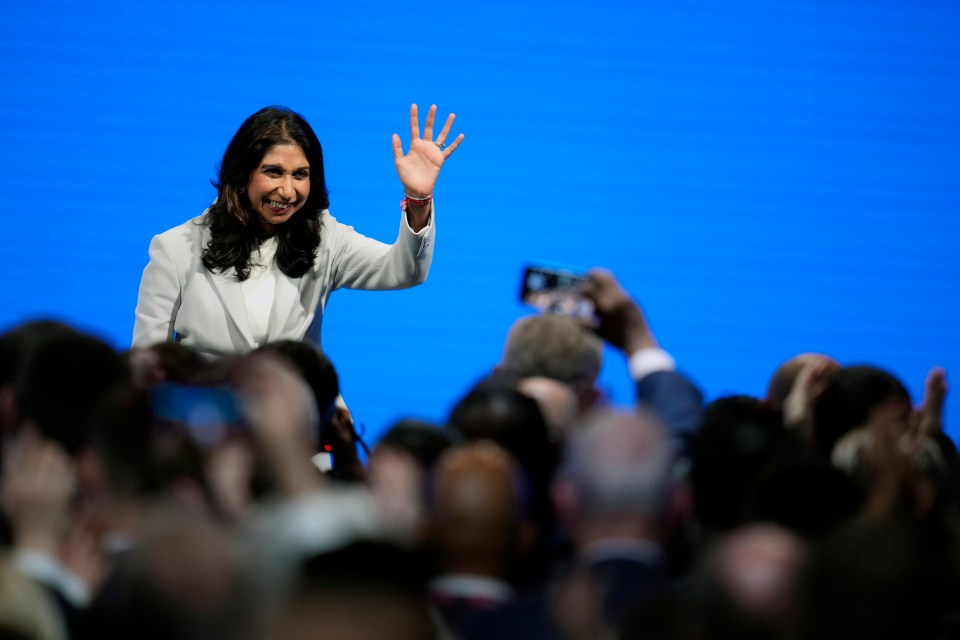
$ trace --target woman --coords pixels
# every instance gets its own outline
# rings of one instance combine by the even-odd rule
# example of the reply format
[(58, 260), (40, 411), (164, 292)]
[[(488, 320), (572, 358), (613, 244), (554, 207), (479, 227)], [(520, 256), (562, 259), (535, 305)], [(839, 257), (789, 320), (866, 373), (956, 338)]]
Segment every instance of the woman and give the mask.
[(233, 137), (223, 157), (217, 182), (218, 198), (204, 214), (153, 238), (139, 291), (132, 346), (143, 348), (162, 341), (177, 341), (213, 358), (246, 352), (264, 343), (284, 339), (307, 339), (319, 345), (322, 315), (329, 293), (340, 287), (363, 289), (399, 289), (423, 283), (431, 263), (435, 230), (432, 194), (441, 166), (464, 138), (462, 133), (448, 146), (444, 145), (456, 116), (450, 113), (437, 138), (432, 140), (436, 105), (430, 107), (421, 139), (416, 104), (410, 107), (411, 146), (405, 155), (398, 134), (393, 135), (394, 161), (405, 193), (399, 235), (392, 246), (362, 236), (329, 215), (321, 146), (314, 132), (301, 116), (283, 107), (267, 107), (248, 118)]

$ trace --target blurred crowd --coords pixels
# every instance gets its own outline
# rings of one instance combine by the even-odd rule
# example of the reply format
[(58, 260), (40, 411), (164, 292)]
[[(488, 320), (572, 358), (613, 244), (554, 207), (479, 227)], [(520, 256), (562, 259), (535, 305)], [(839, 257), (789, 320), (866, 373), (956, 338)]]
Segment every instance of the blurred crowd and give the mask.
[[(593, 270), (583, 292), (597, 310), (595, 327), (558, 315), (524, 316), (511, 327), (482, 380), (453, 399), (445, 424), (401, 419), (370, 449), (358, 435), (333, 363), (312, 345), (295, 342), (270, 343), (239, 357), (209, 361), (176, 342), (123, 352), (58, 321), (27, 322), (0, 335), (0, 427), (3, 433), (0, 580), (0, 638), (291, 639), (318, 638), (404, 640), (506, 638), (704, 640), (934, 639), (960, 637), (960, 531), (957, 451), (944, 431), (945, 372), (933, 367), (917, 400), (894, 374), (876, 366), (841, 364), (826, 354), (793, 354), (772, 370), (766, 397), (730, 396), (705, 404), (694, 380), (657, 341), (640, 304), (605, 270)], [(637, 395), (631, 407), (609, 407), (597, 387), (605, 343), (622, 352)]]

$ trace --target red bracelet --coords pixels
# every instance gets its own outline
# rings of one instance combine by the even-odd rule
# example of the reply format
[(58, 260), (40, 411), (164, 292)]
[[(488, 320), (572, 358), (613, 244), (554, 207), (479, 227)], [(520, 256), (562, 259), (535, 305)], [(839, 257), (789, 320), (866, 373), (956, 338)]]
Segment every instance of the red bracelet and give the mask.
[(405, 199), (409, 201), (414, 204), (423, 205), (429, 203), (432, 199), (432, 194), (427, 196), (423, 198), (417, 198), (405, 193)]
[(405, 196), (401, 201), (400, 205), (401, 211), (405, 212), (407, 210), (408, 204), (423, 205), (430, 203), (432, 199), (432, 195), (422, 199), (418, 198), (414, 198), (406, 194)]

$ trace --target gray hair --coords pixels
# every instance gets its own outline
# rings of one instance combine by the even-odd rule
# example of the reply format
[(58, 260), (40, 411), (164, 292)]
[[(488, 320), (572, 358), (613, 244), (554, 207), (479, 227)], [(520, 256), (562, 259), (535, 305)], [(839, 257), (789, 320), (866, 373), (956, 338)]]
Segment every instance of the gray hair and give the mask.
[(587, 518), (626, 515), (659, 518), (665, 510), (674, 479), (675, 450), (664, 429), (651, 414), (643, 412), (606, 411), (593, 414), (569, 441), (562, 472), (578, 490), (581, 515)]
[(599, 375), (602, 363), (603, 344), (600, 338), (571, 318), (549, 314), (524, 317), (515, 322), (507, 336), (500, 366), (507, 372), (520, 378), (539, 376), (555, 379), (572, 386), (593, 385)]

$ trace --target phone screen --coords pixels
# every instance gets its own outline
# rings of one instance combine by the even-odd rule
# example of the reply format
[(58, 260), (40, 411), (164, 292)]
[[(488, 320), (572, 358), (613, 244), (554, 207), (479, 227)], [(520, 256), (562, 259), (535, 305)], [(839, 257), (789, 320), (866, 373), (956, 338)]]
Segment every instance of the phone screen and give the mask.
[(521, 301), (541, 312), (568, 316), (590, 324), (595, 323), (595, 309), (593, 303), (582, 294), (585, 277), (574, 272), (538, 267), (527, 267), (523, 273), (520, 297)]
[(187, 429), (193, 439), (202, 445), (214, 446), (222, 442), (229, 433), (243, 430), (243, 420), (236, 393), (228, 386), (194, 386), (171, 383), (161, 383), (150, 394), (155, 417), (162, 423), (172, 424)]

